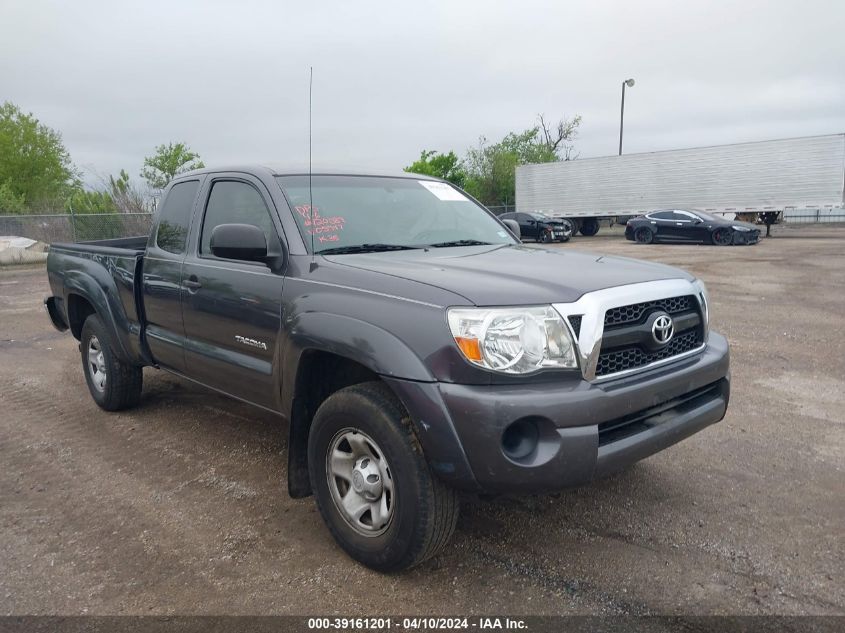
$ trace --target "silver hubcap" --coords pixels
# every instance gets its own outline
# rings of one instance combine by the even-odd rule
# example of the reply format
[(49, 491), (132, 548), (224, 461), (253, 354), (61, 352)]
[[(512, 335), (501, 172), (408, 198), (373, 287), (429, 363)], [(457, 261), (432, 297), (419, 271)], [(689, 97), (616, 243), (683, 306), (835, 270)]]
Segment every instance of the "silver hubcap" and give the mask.
[(103, 392), (105, 388), (107, 375), (104, 357), (99, 340), (96, 336), (92, 336), (89, 341), (87, 354), (88, 362), (88, 370), (93, 384), (98, 391)]
[(364, 536), (378, 536), (386, 531), (392, 519), (395, 502), (393, 481), (389, 467), (381, 449), (369, 436), (355, 429), (346, 428), (336, 434), (328, 447), (326, 470), (329, 488), (335, 505), (343, 518), (355, 531)]

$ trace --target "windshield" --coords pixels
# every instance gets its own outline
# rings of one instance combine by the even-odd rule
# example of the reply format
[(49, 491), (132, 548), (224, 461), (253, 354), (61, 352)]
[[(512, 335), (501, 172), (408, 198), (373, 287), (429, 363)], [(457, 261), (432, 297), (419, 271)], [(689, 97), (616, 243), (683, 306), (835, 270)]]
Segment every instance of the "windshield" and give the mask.
[[(337, 252), (360, 247), (364, 250), (386, 250), (405, 247), (488, 244), (513, 244), (517, 241), (483, 208), (469, 199), (458, 190), (444, 183), (406, 178), (316, 175), (312, 177), (312, 193), (309, 195), (309, 177), (305, 175), (292, 176), (278, 176), (277, 180), (292, 207), (300, 232), (309, 249), (313, 230), (315, 252)], [(309, 204), (313, 194), (313, 219)]]

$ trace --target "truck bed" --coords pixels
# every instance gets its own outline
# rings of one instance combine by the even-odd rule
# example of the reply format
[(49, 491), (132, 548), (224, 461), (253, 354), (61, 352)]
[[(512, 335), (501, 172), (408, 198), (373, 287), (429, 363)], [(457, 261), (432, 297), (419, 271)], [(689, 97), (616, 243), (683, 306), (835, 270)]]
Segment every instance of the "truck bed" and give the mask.
[(146, 247), (148, 236), (135, 236), (130, 237), (88, 241), (72, 243), (57, 243), (51, 244), (51, 249), (58, 249), (76, 252), (81, 252), (102, 254), (109, 255), (131, 255), (142, 254)]
[(124, 360), (134, 364), (147, 364), (141, 339), (142, 327), (142, 313), (139, 280), (143, 257), (148, 239), (145, 235), (127, 238), (109, 239), (75, 243), (55, 243), (50, 246), (47, 263), (47, 270), (52, 292), (50, 309), (61, 316), (68, 326), (74, 328), (72, 315), (78, 311), (88, 309), (79, 305), (79, 298), (90, 304), (92, 310), (101, 315), (107, 326), (112, 330), (113, 340), (119, 353)]

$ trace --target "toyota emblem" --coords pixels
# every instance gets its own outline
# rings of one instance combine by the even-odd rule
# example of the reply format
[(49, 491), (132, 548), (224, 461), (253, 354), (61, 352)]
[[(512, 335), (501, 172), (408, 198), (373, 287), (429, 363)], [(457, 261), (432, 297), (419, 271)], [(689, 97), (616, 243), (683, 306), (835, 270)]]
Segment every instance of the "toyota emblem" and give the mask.
[(674, 324), (672, 318), (667, 314), (662, 314), (655, 319), (652, 326), (652, 335), (656, 343), (663, 345), (667, 344), (672, 339), (674, 332)]

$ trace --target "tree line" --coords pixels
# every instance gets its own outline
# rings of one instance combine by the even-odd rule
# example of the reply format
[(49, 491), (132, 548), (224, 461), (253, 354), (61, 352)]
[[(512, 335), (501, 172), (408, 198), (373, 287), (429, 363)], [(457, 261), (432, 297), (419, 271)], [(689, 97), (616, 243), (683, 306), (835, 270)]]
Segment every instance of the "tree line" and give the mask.
[(556, 124), (550, 124), (541, 113), (537, 118), (536, 125), (521, 132), (511, 132), (495, 143), (491, 143), (482, 135), (477, 146), (468, 150), (462, 160), (452, 151), (442, 153), (424, 149), (416, 161), (404, 168), (406, 172), (422, 174), (443, 178), (462, 188), (485, 205), (492, 206), (514, 205), (515, 199), (515, 172), (518, 165), (577, 159), (574, 143), (582, 117), (563, 118)]
[(25, 113), (12, 102), (4, 102), (0, 108), (0, 214), (25, 214), (73, 212), (82, 214), (95, 213), (136, 213), (151, 212), (157, 194), (174, 176), (189, 170), (205, 167), (199, 155), (182, 142), (158, 145), (151, 156), (145, 157), (140, 175), (145, 184), (145, 188), (134, 183), (126, 169), (121, 169), (117, 175), (100, 176), (98, 185), (86, 188), (83, 184), (81, 170), (74, 165), (59, 132), (42, 123), (30, 113)]
[[(205, 167), (199, 155), (182, 142), (158, 145), (151, 156), (145, 157), (140, 174), (146, 188), (138, 187), (124, 168), (118, 174), (101, 177), (97, 186), (85, 188), (81, 171), (73, 163), (60, 134), (11, 102), (5, 102), (0, 108), (0, 214), (25, 214), (66, 212), (85, 213), (135, 213), (151, 211), (156, 196), (174, 176), (189, 170)], [(453, 150), (444, 153), (424, 149), (417, 160), (405, 167), (405, 171), (439, 177), (454, 183), (488, 206), (514, 205), (515, 199), (515, 170), (518, 165), (577, 159), (573, 145), (582, 117), (564, 118), (554, 124), (549, 123), (543, 115), (538, 115), (536, 125), (521, 132), (510, 132), (495, 144), (483, 137), (460, 159)]]

